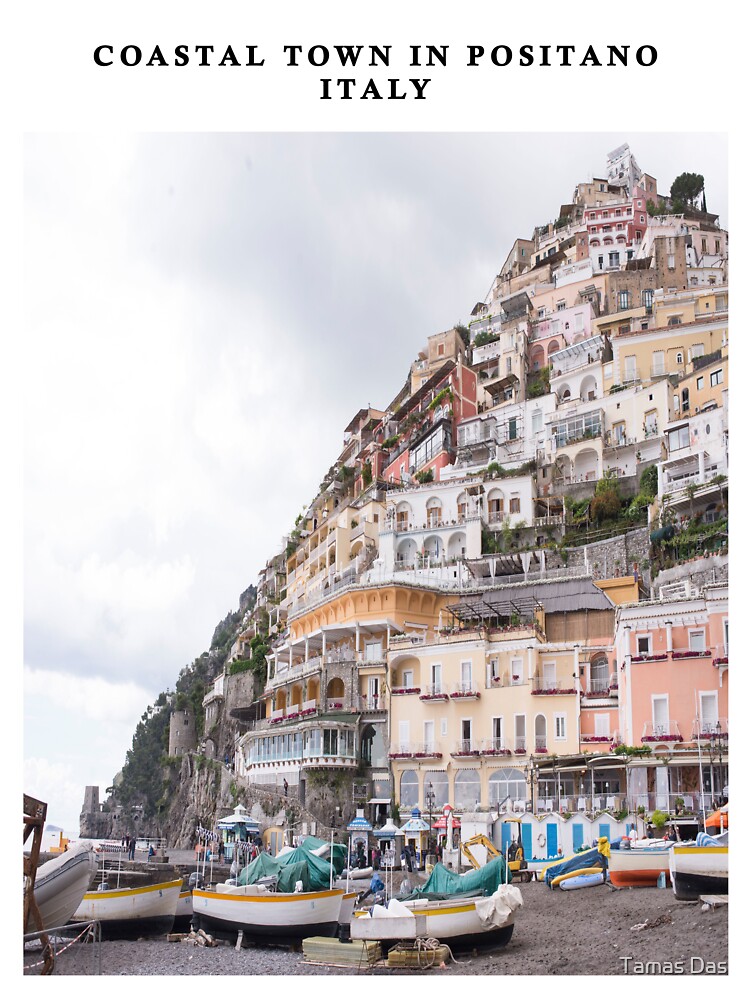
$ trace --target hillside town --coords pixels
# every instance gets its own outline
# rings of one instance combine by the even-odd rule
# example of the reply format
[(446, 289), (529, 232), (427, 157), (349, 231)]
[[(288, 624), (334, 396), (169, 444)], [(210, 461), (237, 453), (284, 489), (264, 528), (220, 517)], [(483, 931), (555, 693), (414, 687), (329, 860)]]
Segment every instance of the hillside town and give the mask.
[(446, 839), (445, 807), (450, 807), (460, 838), (479, 835), (505, 849), (514, 829), (502, 817), (522, 816), (518, 834), (528, 857), (578, 849), (600, 835), (614, 838), (657, 817), (677, 828), (722, 803), (728, 794), (728, 234), (708, 210), (701, 175), (685, 174), (664, 183), (641, 170), (628, 144), (609, 153), (602, 174), (577, 184), (552, 221), (532, 228), (511, 245), (484, 301), (467, 304), (467, 321), (427, 337), (394, 397), (382, 410), (364, 406), (345, 424), (340, 452), (279, 546), (258, 573), (256, 601), (244, 600), (223, 658), (206, 653), (209, 676), (196, 711), (184, 700), (170, 706), (169, 758), (190, 754), (217, 761), (231, 774), (236, 800), (278, 791), (325, 827), (343, 829), (357, 811), (376, 831), (398, 827), (418, 858)]

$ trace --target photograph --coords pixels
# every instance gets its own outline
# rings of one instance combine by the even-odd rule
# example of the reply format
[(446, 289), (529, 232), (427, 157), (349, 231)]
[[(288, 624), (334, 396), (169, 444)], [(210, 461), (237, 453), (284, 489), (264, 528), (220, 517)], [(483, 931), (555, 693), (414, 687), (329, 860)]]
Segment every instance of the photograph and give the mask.
[(598, 32), (584, 19), (482, 23), (472, 2), (464, 22), (438, 5), (435, 25), (419, 27), (416, 9), (375, 29), (364, 21), (238, 19), (238, 4), (219, 4), (214, 20), (189, 3), (180, 19), (103, 13), (69, 27), (79, 44), (58, 50), (60, 87), (26, 93), (17, 125), (19, 383), (13, 388), (23, 450), (19, 458), (19, 776), (23, 786), (23, 976), (273, 976), (365, 975), (368, 994), (383, 976), (535, 976), (700, 976), (729, 974), (729, 253), (731, 138), (725, 118), (655, 111), (654, 88), (677, 64), (662, 22)]

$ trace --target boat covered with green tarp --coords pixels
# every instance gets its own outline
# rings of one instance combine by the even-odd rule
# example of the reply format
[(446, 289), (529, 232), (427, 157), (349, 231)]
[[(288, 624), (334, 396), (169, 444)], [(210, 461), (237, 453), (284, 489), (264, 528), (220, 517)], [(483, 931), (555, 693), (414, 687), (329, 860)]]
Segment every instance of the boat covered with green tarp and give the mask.
[(455, 897), (463, 897), (490, 896), (506, 881), (505, 862), (501, 856), (492, 860), (477, 870), (461, 875), (447, 868), (441, 863), (436, 864), (427, 880), (421, 887), (401, 899), (426, 899), (437, 900)]

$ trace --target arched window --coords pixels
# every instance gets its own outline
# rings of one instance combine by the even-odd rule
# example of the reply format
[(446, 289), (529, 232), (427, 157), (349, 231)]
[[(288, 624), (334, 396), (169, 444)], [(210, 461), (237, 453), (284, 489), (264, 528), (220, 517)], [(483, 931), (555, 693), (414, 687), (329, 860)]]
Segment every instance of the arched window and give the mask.
[(489, 778), (489, 802), (493, 805), (502, 803), (507, 799), (513, 800), (526, 798), (526, 782), (523, 771), (511, 767), (493, 772)]
[(460, 810), (474, 809), (480, 802), (480, 779), (479, 772), (474, 769), (463, 769), (456, 772), (454, 784), (455, 807)]
[(400, 781), (400, 796), (399, 805), (411, 807), (418, 804), (419, 792), (418, 780), (416, 771), (412, 770), (407, 770), (402, 773)]
[(433, 815), (442, 814), (443, 807), (450, 802), (449, 797), (449, 790), (447, 772), (434, 770), (424, 772), (423, 781), (423, 812), (432, 810)]
[(430, 527), (434, 527), (438, 526), (441, 520), (442, 508), (442, 502), (437, 498), (433, 497), (428, 500), (426, 505), (427, 515), (427, 525)]
[(590, 678), (589, 689), (593, 692), (608, 692), (609, 686), (609, 667), (607, 655), (603, 653), (598, 653), (591, 659), (589, 668), (590, 674)]
[(547, 748), (547, 724), (546, 717), (542, 714), (537, 714), (535, 721), (535, 752), (546, 752)]

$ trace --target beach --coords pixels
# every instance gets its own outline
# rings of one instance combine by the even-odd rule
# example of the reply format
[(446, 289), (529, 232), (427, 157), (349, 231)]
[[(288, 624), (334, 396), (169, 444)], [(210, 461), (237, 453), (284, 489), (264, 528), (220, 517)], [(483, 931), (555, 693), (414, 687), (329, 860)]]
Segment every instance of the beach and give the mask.
[[(702, 903), (677, 902), (671, 889), (639, 888), (616, 890), (604, 885), (567, 893), (550, 889), (540, 882), (521, 886), (524, 901), (509, 945), (495, 951), (459, 953), (445, 968), (433, 968), (415, 974), (437, 976), (472, 975), (636, 975), (645, 973), (712, 974), (728, 969), (728, 905), (702, 911)], [(301, 951), (279, 946), (248, 946), (237, 952), (230, 942), (214, 947), (199, 947), (183, 942), (168, 942), (162, 939), (102, 942), (101, 969), (103, 975), (163, 976), (192, 975), (411, 975), (415, 972), (378, 967), (356, 970), (307, 964)], [(92, 947), (74, 946), (58, 958), (55, 975), (86, 975), (92, 972)]]

